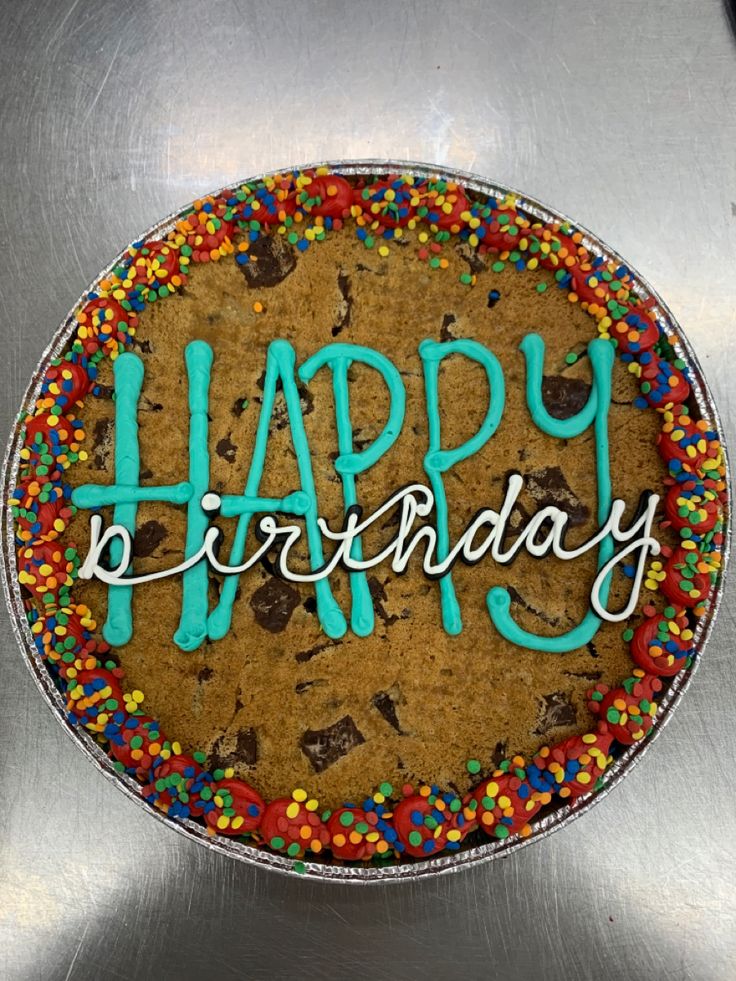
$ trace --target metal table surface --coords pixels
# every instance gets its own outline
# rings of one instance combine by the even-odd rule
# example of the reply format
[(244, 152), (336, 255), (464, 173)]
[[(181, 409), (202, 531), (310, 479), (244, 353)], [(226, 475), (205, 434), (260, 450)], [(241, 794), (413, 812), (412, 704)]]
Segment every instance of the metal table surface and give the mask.
[[(465, 168), (518, 187), (578, 219), (613, 245), (660, 290), (695, 345), (736, 446), (735, 348), (736, 48), (722, 0), (508, 2), (318, 2), (37, 0), (34, 4), (2, 1), (1, 124), (0, 430), (7, 434), (29, 376), (56, 325), (102, 264), (153, 221), (213, 187), (279, 166), (327, 158), (399, 157)], [(46, 710), (13, 639), (4, 608), (0, 613), (2, 708), (0, 715), (0, 976), (6, 979), (382, 978), (699, 979), (736, 979), (736, 851), (734, 666), (736, 575), (695, 682), (655, 747), (611, 796), (561, 833), (476, 870), (411, 884), (354, 887), (300, 881), (235, 863), (186, 840), (159, 824), (94, 771)]]

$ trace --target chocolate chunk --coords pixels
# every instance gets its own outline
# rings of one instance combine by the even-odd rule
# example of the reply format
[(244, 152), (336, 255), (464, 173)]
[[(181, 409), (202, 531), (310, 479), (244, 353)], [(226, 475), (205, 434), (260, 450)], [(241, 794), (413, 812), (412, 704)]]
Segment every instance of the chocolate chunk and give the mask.
[(258, 746), (256, 730), (252, 728), (238, 730), (235, 740), (234, 747), (226, 751), (225, 746), (232, 746), (232, 735), (228, 733), (223, 734), (214, 742), (209, 757), (210, 769), (224, 769), (242, 764), (252, 766), (256, 764), (258, 757)]
[(451, 313), (444, 313), (440, 331), (440, 342), (448, 342), (454, 340), (456, 338), (451, 329), (457, 322), (455, 315)]
[(540, 508), (551, 506), (555, 506), (568, 513), (570, 526), (576, 526), (584, 524), (590, 518), (590, 511), (579, 499), (570, 488), (564, 475), (558, 465), (539, 469), (526, 474), (526, 484), (528, 491)]
[(238, 267), (244, 275), (248, 288), (268, 288), (273, 287), (284, 280), (294, 269), (296, 265), (296, 257), (293, 249), (279, 236), (264, 236), (250, 244), (248, 251), (250, 261)]
[(357, 746), (365, 742), (365, 738), (359, 730), (350, 716), (346, 715), (332, 725), (320, 730), (306, 730), (300, 740), (301, 750), (308, 758), (315, 772), (320, 773), (346, 755)]
[(316, 613), (317, 609), (317, 605), (315, 596), (313, 595), (307, 597), (303, 603), (303, 607), (307, 613), (312, 614)]
[(534, 735), (543, 736), (550, 730), (557, 727), (573, 725), (577, 719), (576, 709), (564, 692), (558, 691), (542, 696), (541, 713), (537, 727), (534, 731)]
[(389, 724), (400, 734), (404, 734), (399, 722), (396, 711), (396, 703), (391, 693), (387, 691), (383, 691), (375, 694), (371, 700), (372, 704), (380, 713)]
[(350, 327), (352, 306), (352, 299), (350, 278), (345, 272), (339, 271), (337, 279), (337, 284), (341, 295), (341, 299), (337, 307), (337, 315), (336, 322), (332, 328), (332, 337), (336, 336), (346, 329)]
[(256, 590), (250, 600), (250, 605), (254, 613), (256, 621), (260, 626), (272, 633), (278, 633), (285, 629), (295, 608), (300, 602), (300, 596), (297, 590), (286, 582), (272, 577)]
[(217, 455), (224, 459), (229, 463), (234, 463), (237, 450), (237, 446), (233, 444), (230, 438), (230, 434), (227, 436), (219, 440), (216, 446), (216, 451)]
[(209, 666), (203, 666), (198, 673), (197, 680), (202, 683), (209, 681), (213, 676), (214, 672)]
[(95, 423), (93, 434), (93, 459), (96, 469), (101, 470), (106, 470), (108, 458), (111, 448), (111, 436), (113, 425), (112, 419), (100, 418)]
[(552, 417), (563, 420), (567, 419), (578, 413), (586, 404), (589, 398), (591, 390), (591, 385), (580, 379), (557, 376), (544, 376), (542, 380), (542, 394), (545, 407)]
[(134, 335), (131, 340), (132, 346), (136, 348), (143, 353), (148, 354), (153, 353), (153, 348), (150, 341), (141, 339)]
[(152, 555), (163, 540), (168, 537), (168, 530), (159, 522), (155, 520), (149, 520), (136, 529), (132, 547), (133, 555), (137, 557), (147, 557)]

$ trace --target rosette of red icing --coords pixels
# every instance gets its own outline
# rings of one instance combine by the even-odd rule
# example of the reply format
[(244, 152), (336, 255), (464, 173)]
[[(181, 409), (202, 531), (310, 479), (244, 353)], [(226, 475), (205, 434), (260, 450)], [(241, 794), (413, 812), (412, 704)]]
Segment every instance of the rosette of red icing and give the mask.
[(107, 734), (110, 741), (110, 751), (114, 758), (126, 768), (144, 772), (149, 771), (160, 754), (167, 737), (161, 732), (158, 722), (151, 717), (142, 713), (129, 714), (121, 713), (122, 718), (119, 720), (113, 715), (113, 724)]
[(646, 673), (663, 677), (673, 676), (688, 665), (693, 652), (693, 633), (689, 626), (686, 614), (683, 608), (674, 608), (672, 616), (657, 614), (644, 620), (633, 632), (630, 644), (630, 651), (633, 661)]
[(716, 491), (706, 487), (702, 481), (693, 479), (682, 483), (678, 483), (671, 487), (665, 496), (664, 509), (667, 518), (676, 530), (686, 529), (698, 535), (705, 534), (716, 525), (720, 514), (720, 505)]
[(636, 669), (631, 677), (625, 680), (621, 686), (610, 691), (606, 685), (600, 684), (591, 691), (589, 705), (592, 712), (599, 715), (607, 732), (621, 744), (630, 745), (643, 739), (651, 730), (657, 709), (654, 697), (662, 688), (662, 681), (658, 677), (647, 674), (642, 669)]
[(307, 849), (318, 854), (329, 842), (329, 831), (317, 811), (317, 802), (306, 799), (307, 795), (303, 792), (295, 791), (291, 798), (276, 798), (267, 805), (260, 824), (259, 832), (264, 841), (273, 849), (285, 853), (294, 858), (301, 858)]
[(62, 677), (66, 677), (69, 667), (73, 667), (78, 658), (82, 660), (84, 647), (91, 638), (91, 631), (95, 629), (96, 624), (91, 615), (91, 611), (85, 605), (72, 603), (53, 612), (43, 614), (32, 624), (31, 629), (39, 651), (50, 662), (56, 664)]
[(507, 770), (496, 770), (491, 777), (482, 781), (470, 794), (465, 804), (472, 809), (478, 826), (489, 836), (502, 839), (518, 833), (524, 834), (529, 832), (528, 822), (549, 799), (549, 794), (534, 789), (528, 781), (522, 759)]
[(462, 187), (452, 182), (446, 182), (444, 191), (431, 182), (420, 187), (419, 191), (422, 205), (428, 209), (425, 219), (441, 230), (449, 230), (455, 234), (465, 227), (470, 215), (471, 204)]
[(652, 351), (648, 351), (640, 358), (641, 372), (640, 376), (641, 382), (640, 388), (643, 396), (652, 407), (664, 407), (668, 405), (683, 403), (688, 397), (690, 393), (690, 387), (682, 372), (676, 367)]
[(410, 794), (397, 804), (393, 811), (393, 824), (398, 840), (396, 848), (412, 856), (425, 858), (444, 849), (456, 850), (473, 825), (464, 814), (461, 799), (452, 793), (440, 793), (437, 787), (422, 787), (419, 793)]
[(610, 761), (609, 752), (613, 737), (606, 729), (595, 732), (571, 737), (555, 746), (542, 748), (527, 769), (528, 778), (534, 787), (540, 790), (558, 794), (561, 798), (576, 799), (595, 790), (597, 782), (603, 775)]
[(20, 583), (46, 605), (69, 605), (69, 590), (73, 583), (79, 561), (76, 550), (54, 542), (42, 541), (20, 548), (18, 555), (18, 578)]
[(183, 819), (193, 816), (201, 816), (207, 807), (211, 792), (212, 777), (188, 754), (176, 754), (156, 764), (151, 771), (151, 782), (142, 789), (143, 796), (172, 817)]
[(415, 189), (407, 185), (399, 178), (390, 178), (372, 183), (362, 188), (356, 188), (354, 192), (354, 202), (361, 208), (365, 220), (371, 224), (377, 222), (381, 227), (389, 229), (406, 226), (415, 217), (419, 199)]
[(92, 356), (101, 350), (105, 353), (111, 353), (118, 350), (120, 344), (125, 344), (130, 336), (134, 334), (138, 318), (132, 310), (127, 310), (116, 298), (100, 296), (89, 300), (77, 315), (78, 324), (77, 337), (87, 355)]
[(39, 399), (37, 403), (38, 408), (45, 410), (55, 408), (57, 414), (80, 406), (94, 383), (90, 371), (91, 366), (84, 359), (76, 360), (74, 355), (70, 353), (64, 359), (53, 362), (46, 371)]
[(332, 218), (342, 218), (349, 214), (353, 201), (353, 189), (347, 180), (337, 175), (330, 174), (313, 176), (309, 184), (303, 184), (298, 197), (300, 206), (309, 214)]
[(381, 833), (381, 827), (384, 823), (376, 811), (367, 811), (359, 807), (342, 807), (332, 812), (327, 822), (327, 827), (330, 838), (330, 847), (334, 857), (346, 861), (368, 860), (375, 854), (385, 854), (391, 847)]
[(14, 492), (9, 502), (16, 525), (16, 537), (19, 542), (30, 542), (44, 540), (53, 540), (63, 533), (74, 510), (70, 502), (68, 489), (58, 480), (47, 481), (42, 478), (26, 477)]
[(161, 287), (167, 287), (163, 295), (178, 289), (186, 280), (186, 265), (189, 261), (187, 257), (182, 257), (178, 249), (172, 241), (153, 240), (143, 244), (138, 248), (131, 248), (126, 255), (130, 263), (123, 275), (126, 286), (150, 289), (160, 295)]
[(196, 262), (205, 262), (217, 260), (234, 250), (231, 240), (235, 226), (232, 217), (226, 219), (225, 214), (230, 214), (226, 200), (209, 198), (202, 202), (196, 202), (194, 210), (183, 220), (177, 223), (177, 230), (184, 236), (186, 244), (192, 251), (192, 259)]
[(74, 679), (70, 679), (67, 691), (67, 707), (69, 714), (85, 727), (98, 731), (103, 731), (110, 715), (124, 706), (124, 700), (119, 681), (110, 670), (100, 667), (79, 671)]
[(214, 807), (206, 811), (205, 818), (207, 825), (218, 833), (227, 836), (237, 836), (250, 833), (256, 829), (260, 823), (266, 806), (260, 795), (244, 781), (234, 778), (225, 778), (214, 783), (211, 788)]
[(711, 578), (700, 552), (695, 548), (686, 549), (684, 545), (675, 549), (667, 560), (664, 567), (665, 578), (660, 582), (659, 587), (663, 595), (674, 604), (690, 608), (699, 605), (708, 598), (711, 586)]

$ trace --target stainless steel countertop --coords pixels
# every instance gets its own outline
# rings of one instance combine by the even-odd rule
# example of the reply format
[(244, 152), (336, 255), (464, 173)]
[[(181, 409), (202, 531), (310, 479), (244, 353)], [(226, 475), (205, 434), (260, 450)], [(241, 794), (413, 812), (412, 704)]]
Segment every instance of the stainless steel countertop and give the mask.
[[(468, 169), (517, 187), (578, 219), (621, 252), (663, 295), (695, 346), (722, 414), (730, 446), (736, 446), (736, 391), (729, 373), (736, 365), (736, 47), (721, 0), (623, 0), (614, 4), (586, 0), (481, 2), (315, 2), (38, 0), (33, 5), (2, 0), (0, 158), (4, 180), (0, 213), (0, 432), (7, 435), (28, 379), (52, 332), (101, 265), (152, 222), (210, 189), (251, 173), (324, 158), (400, 157)], [(305, 882), (241, 865), (185, 840), (149, 817), (94, 771), (47, 711), (16, 646), (3, 607), (0, 618), (3, 707), (0, 718), (0, 976), (5, 979), (385, 978), (694, 979), (736, 979), (736, 806), (734, 721), (736, 575), (732, 577), (714, 633), (693, 685), (651, 753), (607, 799), (568, 828), (496, 863), (432, 881), (363, 888)]]

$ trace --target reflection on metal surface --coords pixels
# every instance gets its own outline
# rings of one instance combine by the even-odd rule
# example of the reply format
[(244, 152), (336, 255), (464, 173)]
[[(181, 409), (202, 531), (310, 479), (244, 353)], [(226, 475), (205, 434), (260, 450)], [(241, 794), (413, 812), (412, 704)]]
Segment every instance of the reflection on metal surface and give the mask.
[[(464, 848), (451, 855), (381, 867), (337, 865), (315, 860), (297, 863), (304, 869), (303, 876), (351, 882), (386, 882), (448, 872), (503, 856), (564, 826), (602, 799), (632, 768), (665, 725), (689, 684), (714, 622), (720, 603), (730, 547), (730, 498), (728, 499), (722, 571), (707, 614), (700, 618), (692, 641), (698, 653), (692, 668), (675, 676), (660, 701), (651, 736), (623, 751), (605, 773), (600, 791), (557, 808), (553, 813), (532, 821), (532, 834), (524, 839), (518, 836)], [(284, 872), (294, 872), (296, 860), (220, 836), (210, 837), (198, 822), (173, 820), (150, 806), (141, 796), (138, 782), (114, 769), (112, 760), (82, 727), (71, 725), (66, 718), (65, 701), (57, 689), (38, 652), (26, 620), (20, 587), (15, 572), (14, 526), (9, 508), (4, 508), (4, 553), (2, 567), (5, 596), (13, 614), (13, 626), (36, 682), (59, 721), (100, 771), (162, 822), (214, 850), (242, 860)], [(347, 174), (398, 172), (423, 177), (439, 174), (489, 196), (502, 196), (512, 191), (521, 211), (547, 221), (567, 222), (583, 233), (583, 243), (591, 253), (628, 266), (632, 275), (634, 293), (655, 300), (652, 312), (675, 341), (677, 355), (689, 362), (693, 395), (703, 416), (714, 424), (724, 442), (719, 416), (692, 348), (664, 302), (628, 261), (576, 222), (517, 191), (467, 172), (410, 161), (359, 161), (325, 161), (293, 168), (328, 166)], [(63, 322), (41, 360), (26, 393), (20, 418), (32, 409), (49, 362), (61, 352), (78, 325), (73, 312), (122, 257), (124, 250), (101, 272)], [(4, 501), (16, 486), (22, 433), (19, 425), (8, 448), (1, 485)], [(176, 213), (155, 224), (135, 240), (164, 237), (180, 215)], [(235, 181), (235, 185), (249, 183), (265, 175)], [(218, 196), (223, 188), (208, 193)]]

